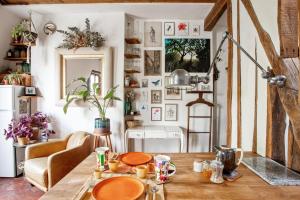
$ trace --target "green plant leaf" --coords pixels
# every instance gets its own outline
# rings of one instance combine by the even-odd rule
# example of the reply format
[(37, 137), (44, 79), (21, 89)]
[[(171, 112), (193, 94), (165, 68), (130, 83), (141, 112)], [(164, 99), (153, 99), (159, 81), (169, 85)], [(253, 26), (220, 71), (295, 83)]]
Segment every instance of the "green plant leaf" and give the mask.
[(64, 113), (66, 114), (69, 106), (71, 102), (72, 103), (75, 99), (76, 101), (77, 97), (73, 97), (69, 99), (66, 103), (63, 108)]

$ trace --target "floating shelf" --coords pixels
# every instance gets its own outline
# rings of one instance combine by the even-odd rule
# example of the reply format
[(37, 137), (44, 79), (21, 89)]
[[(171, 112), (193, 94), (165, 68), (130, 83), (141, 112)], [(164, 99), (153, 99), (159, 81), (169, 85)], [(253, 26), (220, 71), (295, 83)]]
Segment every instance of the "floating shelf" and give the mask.
[(142, 58), (141, 57), (140, 55), (129, 54), (125, 54), (125, 58), (130, 59)]
[(6, 59), (4, 60), (15, 61), (27, 61), (27, 58), (9, 58), (7, 57), (3, 59)]
[(38, 98), (43, 97), (38, 95), (34, 96), (24, 95), (22, 96), (18, 96), (18, 98), (25, 99), (34, 98)]
[(125, 38), (125, 42), (128, 44), (141, 44), (141, 41), (137, 38)]
[(125, 115), (125, 118), (135, 117), (140, 116), (142, 115), (138, 113), (139, 114), (129, 115)]
[(136, 86), (132, 87), (128, 86), (125, 86), (125, 89), (136, 89), (140, 88), (140, 86)]
[(124, 69), (125, 73), (129, 73), (131, 74), (138, 73), (142, 73), (140, 71), (131, 69), (125, 69), (125, 71)]
[(25, 47), (31, 46), (35, 46), (35, 43), (30, 43), (32, 44), (28, 43), (10, 43), (11, 46), (20, 46), (24, 47), (27, 46)]

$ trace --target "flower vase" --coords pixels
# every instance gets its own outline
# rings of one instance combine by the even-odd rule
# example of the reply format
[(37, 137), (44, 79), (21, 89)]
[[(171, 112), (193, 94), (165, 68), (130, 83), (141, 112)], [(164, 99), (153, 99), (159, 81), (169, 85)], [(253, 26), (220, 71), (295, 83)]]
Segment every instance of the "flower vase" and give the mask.
[(33, 130), (32, 135), (30, 138), (30, 140), (39, 140), (39, 136), (40, 130), (38, 127), (33, 127), (32, 130)]
[(18, 144), (21, 146), (23, 146), (27, 145), (29, 141), (27, 137), (17, 137)]

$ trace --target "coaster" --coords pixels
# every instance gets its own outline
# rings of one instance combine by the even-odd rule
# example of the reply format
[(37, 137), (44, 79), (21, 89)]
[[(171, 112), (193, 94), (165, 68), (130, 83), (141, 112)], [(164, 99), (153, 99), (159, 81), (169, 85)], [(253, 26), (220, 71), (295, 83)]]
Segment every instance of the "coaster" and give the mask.
[(234, 170), (231, 174), (227, 175), (229, 174), (223, 174), (223, 178), (226, 180), (231, 182), (236, 180), (240, 178), (240, 177), (243, 175), (238, 172), (239, 171)]

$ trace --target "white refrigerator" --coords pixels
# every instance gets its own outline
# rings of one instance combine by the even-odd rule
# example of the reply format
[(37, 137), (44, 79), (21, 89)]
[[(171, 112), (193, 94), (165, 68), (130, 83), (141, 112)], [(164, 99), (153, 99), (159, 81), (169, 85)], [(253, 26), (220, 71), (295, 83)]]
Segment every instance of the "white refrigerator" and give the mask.
[(24, 160), (24, 154), (25, 148), (15, 148), (13, 140), (11, 139), (6, 140), (4, 134), (4, 129), (7, 129), (12, 118), (17, 119), (23, 114), (29, 114), (31, 108), (30, 101), (18, 97), (24, 95), (24, 87), (22, 86), (0, 85), (0, 164), (0, 177), (15, 177), (21, 174), (23, 171), (17, 168), (18, 163)]

